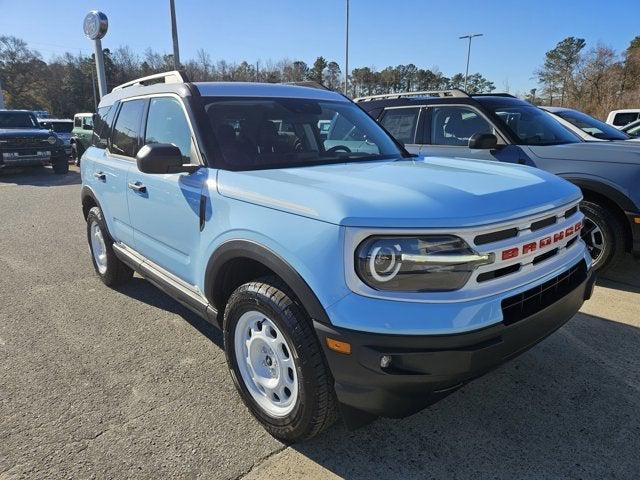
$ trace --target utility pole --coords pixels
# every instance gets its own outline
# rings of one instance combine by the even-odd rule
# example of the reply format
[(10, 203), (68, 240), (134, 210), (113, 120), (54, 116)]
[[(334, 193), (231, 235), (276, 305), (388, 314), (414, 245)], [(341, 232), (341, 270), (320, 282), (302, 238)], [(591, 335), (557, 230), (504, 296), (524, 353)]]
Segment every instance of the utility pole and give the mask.
[(170, 4), (171, 24), (172, 30), (173, 50), (174, 68), (177, 70), (181, 68), (180, 60), (179, 55), (179, 46), (178, 41), (177, 26), (175, 8), (175, 4), (174, 0), (170, 0)]
[(477, 37), (483, 36), (482, 32), (481, 34), (470, 34), (458, 37), (460, 38), (458, 39), (468, 39), (468, 49), (466, 67), (465, 79), (464, 86), (464, 90), (466, 91), (468, 83), (468, 79), (469, 67), (470, 58), (471, 44), (472, 38)]
[(346, 0), (346, 27), (345, 50), (345, 77), (344, 94), (348, 96), (349, 74), (349, 24), (350, 4), (350, 0)]

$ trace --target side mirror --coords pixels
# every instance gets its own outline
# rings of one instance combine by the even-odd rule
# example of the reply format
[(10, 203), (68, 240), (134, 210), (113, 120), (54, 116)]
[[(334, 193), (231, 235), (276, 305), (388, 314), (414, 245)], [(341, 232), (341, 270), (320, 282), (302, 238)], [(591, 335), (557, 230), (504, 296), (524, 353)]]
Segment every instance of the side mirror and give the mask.
[(484, 133), (474, 133), (469, 139), (468, 144), (468, 148), (473, 149), (480, 149), (491, 150), (496, 148), (498, 142), (497, 138), (494, 134)]
[(171, 144), (164, 144), (156, 143), (146, 145), (141, 148), (136, 156), (137, 167), (141, 172), (151, 174), (191, 173), (199, 169), (199, 165), (183, 164), (183, 158), (179, 148)]

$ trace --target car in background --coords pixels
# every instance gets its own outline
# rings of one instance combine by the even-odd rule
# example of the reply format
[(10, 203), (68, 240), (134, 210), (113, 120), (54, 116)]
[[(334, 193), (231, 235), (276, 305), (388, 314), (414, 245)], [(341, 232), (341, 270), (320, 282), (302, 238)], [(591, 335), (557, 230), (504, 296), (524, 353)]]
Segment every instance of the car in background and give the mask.
[(55, 174), (66, 174), (69, 168), (68, 160), (65, 154), (63, 142), (55, 133), (41, 127), (33, 112), (24, 110), (0, 110), (0, 169), (8, 167), (29, 167), (51, 165)]
[(36, 117), (36, 118), (41, 119), (50, 118), (51, 116), (49, 112), (45, 110), (35, 110), (33, 112)]
[(621, 109), (619, 110), (614, 110), (610, 112), (607, 118), (606, 123), (615, 126), (613, 127), (621, 128), (628, 124), (640, 119), (640, 109)]
[(74, 125), (73, 120), (67, 119), (48, 119), (39, 118), (38, 121), (40, 125), (44, 128), (54, 132), (62, 140), (67, 158), (71, 157), (72, 151), (71, 142), (73, 126)]
[(619, 129), (577, 110), (564, 107), (544, 106), (538, 107), (548, 112), (564, 126), (580, 137), (585, 141), (623, 141), (630, 140), (631, 137)]
[(625, 142), (586, 142), (563, 126), (548, 113), (527, 102), (508, 94), (484, 94), (471, 96), (460, 89), (443, 91), (399, 93), (358, 98), (356, 102), (372, 116), (412, 153), (428, 157), (462, 157), (534, 166), (563, 177), (581, 188), (584, 196), (580, 206), (586, 218), (582, 235), (592, 255), (595, 269), (602, 270), (613, 267), (628, 251), (640, 256), (640, 153), (636, 145)]
[(622, 131), (629, 136), (631, 140), (636, 141), (640, 141), (640, 120), (636, 120), (636, 121), (629, 124), (621, 128), (621, 132)]
[(93, 113), (79, 113), (74, 116), (71, 143), (71, 157), (76, 165), (80, 165), (80, 160), (85, 151), (91, 145), (93, 134)]

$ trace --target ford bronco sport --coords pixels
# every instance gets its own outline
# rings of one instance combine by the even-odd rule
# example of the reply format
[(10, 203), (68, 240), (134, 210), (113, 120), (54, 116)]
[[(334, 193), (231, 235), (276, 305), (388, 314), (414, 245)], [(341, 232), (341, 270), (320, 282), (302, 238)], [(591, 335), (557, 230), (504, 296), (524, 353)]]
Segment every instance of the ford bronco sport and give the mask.
[(379, 416), (400, 417), (412, 414), (542, 340), (572, 317), (592, 291), (591, 258), (580, 236), (583, 218), (578, 208), (580, 189), (549, 173), (529, 167), (447, 158), (420, 159), (410, 155), (356, 105), (340, 94), (320, 89), (284, 85), (229, 83), (190, 83), (179, 71), (139, 79), (116, 88), (101, 100), (95, 119), (94, 143), (83, 155), (81, 197), (92, 261), (98, 276), (110, 287), (129, 281), (134, 271), (224, 331), (224, 346), (232, 379), (249, 410), (271, 434), (287, 442), (310, 437), (325, 429), (339, 414), (353, 427)]
[(40, 126), (34, 112), (22, 110), (0, 110), (0, 169), (7, 167), (29, 167), (51, 165), (55, 174), (64, 174), (68, 172), (69, 167), (62, 140), (54, 133)]
[(585, 216), (585, 226), (581, 234), (592, 256), (594, 270), (603, 272), (614, 267), (624, 259), (627, 251), (640, 257), (640, 149), (632, 141), (622, 145), (611, 142), (586, 142), (564, 127), (549, 114), (529, 103), (505, 93), (470, 95), (458, 89), (444, 91), (399, 93), (358, 98), (356, 102), (383, 125), (394, 137), (405, 144), (408, 151), (427, 157), (462, 157), (534, 166), (558, 175), (580, 187), (584, 198), (580, 207)]

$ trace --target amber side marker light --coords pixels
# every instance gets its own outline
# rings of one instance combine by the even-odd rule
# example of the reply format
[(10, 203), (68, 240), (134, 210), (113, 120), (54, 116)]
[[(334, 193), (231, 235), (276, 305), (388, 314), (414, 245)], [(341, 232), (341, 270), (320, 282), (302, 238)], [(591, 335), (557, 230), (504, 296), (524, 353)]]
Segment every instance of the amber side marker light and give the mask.
[(339, 353), (346, 354), (351, 354), (351, 344), (326, 337), (326, 341), (328, 348)]
[(640, 217), (634, 217), (634, 223), (639, 224), (640, 224)]

